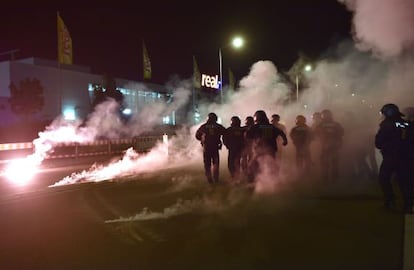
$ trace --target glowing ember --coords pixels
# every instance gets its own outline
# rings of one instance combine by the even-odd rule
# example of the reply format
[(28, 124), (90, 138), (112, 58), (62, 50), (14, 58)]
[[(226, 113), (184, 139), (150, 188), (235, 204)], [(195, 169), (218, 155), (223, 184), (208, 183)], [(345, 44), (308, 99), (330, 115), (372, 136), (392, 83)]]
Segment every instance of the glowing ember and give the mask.
[(38, 170), (38, 163), (33, 159), (29, 157), (21, 159), (17, 159), (10, 162), (10, 163), (5, 170), (4, 174), (5, 174), (8, 179), (13, 183), (19, 185), (24, 185), (28, 183), (37, 172)]

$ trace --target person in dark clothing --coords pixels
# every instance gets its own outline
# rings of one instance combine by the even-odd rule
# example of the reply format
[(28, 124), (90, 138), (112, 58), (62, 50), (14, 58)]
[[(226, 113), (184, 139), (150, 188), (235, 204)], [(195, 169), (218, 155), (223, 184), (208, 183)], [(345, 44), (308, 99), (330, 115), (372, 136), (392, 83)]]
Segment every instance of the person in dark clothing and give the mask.
[(342, 145), (342, 139), (344, 135), (344, 130), (341, 124), (333, 120), (332, 112), (326, 109), (321, 112), (321, 121), (315, 129), (315, 136), (318, 137), (321, 145), (320, 162), (321, 166), (322, 178), (327, 181), (331, 181), (338, 178), (339, 174), (339, 152)]
[(403, 115), (399, 110), (397, 105), (390, 103), (382, 107), (381, 112), (384, 118), (375, 137), (375, 145), (381, 152), (383, 159), (379, 171), (379, 181), (384, 197), (384, 207), (391, 209), (395, 207), (395, 196), (392, 185), (392, 176), (395, 175), (399, 185), (400, 190), (403, 196), (404, 212), (408, 213), (412, 213), (413, 199), (413, 181), (412, 168), (414, 136), (412, 123), (403, 119)]
[(222, 143), (221, 138), (225, 134), (226, 130), (223, 126), (217, 123), (217, 115), (214, 113), (209, 113), (207, 121), (198, 128), (195, 135), (196, 139), (200, 141), (203, 148), (203, 160), (204, 164), (205, 174), (209, 183), (218, 183), (219, 179), (219, 151), (222, 147)]
[(242, 127), (244, 132), (244, 147), (242, 152), (241, 163), (241, 168), (246, 176), (247, 174), (248, 176), (248, 164), (249, 164), (252, 157), (252, 151), (251, 147), (252, 143), (251, 144), (251, 139), (247, 139), (246, 136), (247, 131), (254, 125), (254, 118), (251, 116), (247, 116), (245, 119), (245, 126)]
[(312, 140), (312, 132), (310, 127), (306, 123), (306, 118), (302, 115), (298, 115), (296, 118), (296, 126), (292, 128), (289, 134), (296, 149), (296, 163), (298, 171), (300, 175), (309, 172), (312, 164), (310, 150), (310, 144)]
[(242, 152), (244, 148), (244, 130), (241, 126), (241, 119), (237, 116), (233, 116), (231, 119), (231, 125), (226, 129), (226, 133), (223, 137), (223, 143), (228, 150), (228, 168), (231, 176), (234, 181), (238, 181), (240, 176)]
[[(274, 161), (276, 156), (277, 150), (277, 143), (276, 139), (281, 136), (283, 140), (283, 145), (286, 146), (288, 142), (286, 135), (283, 131), (270, 124), (269, 120), (266, 114), (263, 110), (259, 110), (254, 113), (255, 120), (255, 124), (248, 130), (246, 134), (246, 138), (252, 140), (252, 160), (249, 165), (249, 181), (253, 181), (257, 176), (262, 168), (263, 164), (263, 160), (270, 158)], [(279, 170), (276, 164), (276, 172)]]

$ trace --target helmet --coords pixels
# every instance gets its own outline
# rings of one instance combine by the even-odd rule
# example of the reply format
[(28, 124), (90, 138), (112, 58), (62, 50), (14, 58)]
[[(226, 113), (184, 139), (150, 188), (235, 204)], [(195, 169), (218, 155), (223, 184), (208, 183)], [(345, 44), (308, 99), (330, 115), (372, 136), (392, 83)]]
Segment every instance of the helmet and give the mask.
[(304, 125), (306, 123), (306, 119), (305, 116), (302, 115), (298, 115), (296, 118), (296, 124), (299, 125)]
[(247, 116), (245, 120), (245, 124), (246, 126), (250, 126), (254, 125), (254, 118), (251, 116)]
[(321, 112), (321, 118), (325, 120), (332, 120), (333, 116), (332, 117), (332, 112), (330, 110), (326, 109), (325, 109)]
[(241, 121), (239, 117), (237, 116), (233, 116), (231, 119), (231, 126), (238, 127), (240, 127), (241, 123)]
[(206, 121), (213, 122), (217, 122), (218, 118), (216, 114), (212, 112), (208, 114), (208, 120)]
[(387, 118), (393, 117), (404, 116), (399, 110), (398, 106), (394, 104), (390, 103), (388, 103), (383, 106), (380, 111), (381, 113), (382, 114)]
[(266, 114), (263, 110), (259, 110), (257, 111), (256, 111), (254, 115), (255, 121), (255, 123), (268, 123), (269, 121)]
[(321, 113), (319, 112), (314, 112), (312, 116), (312, 117), (314, 120), (318, 120), (321, 119)]

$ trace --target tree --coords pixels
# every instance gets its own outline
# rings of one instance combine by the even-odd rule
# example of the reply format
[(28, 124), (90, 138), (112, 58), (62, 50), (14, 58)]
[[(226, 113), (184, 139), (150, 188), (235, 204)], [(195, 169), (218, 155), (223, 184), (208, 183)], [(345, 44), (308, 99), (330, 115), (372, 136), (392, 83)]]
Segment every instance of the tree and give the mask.
[(20, 82), (20, 83), (18, 88), (13, 82), (9, 85), (10, 93), (9, 103), (13, 112), (18, 115), (23, 116), (26, 121), (28, 119), (29, 115), (34, 114), (42, 110), (44, 106), (44, 98), (43, 94), (44, 90), (39, 80), (37, 79), (30, 79), (28, 78)]

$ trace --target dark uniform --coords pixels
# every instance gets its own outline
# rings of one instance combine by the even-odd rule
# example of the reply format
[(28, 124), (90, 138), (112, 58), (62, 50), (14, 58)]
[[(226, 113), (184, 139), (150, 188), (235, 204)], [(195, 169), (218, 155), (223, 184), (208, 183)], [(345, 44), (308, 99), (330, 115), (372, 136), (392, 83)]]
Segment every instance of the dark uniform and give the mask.
[[(253, 181), (255, 177), (259, 174), (260, 170), (261, 160), (266, 156), (275, 159), (277, 151), (277, 143), (276, 139), (281, 136), (283, 140), (283, 145), (287, 145), (287, 138), (285, 133), (281, 130), (270, 124), (265, 112), (260, 110), (255, 113), (255, 124), (248, 130), (246, 134), (246, 138), (252, 140), (252, 160), (249, 165), (249, 181)], [(277, 170), (279, 168), (274, 168)]]
[(384, 196), (384, 206), (392, 209), (395, 205), (395, 196), (393, 191), (391, 179), (393, 174), (395, 174), (404, 200), (404, 211), (409, 213), (412, 212), (413, 198), (413, 177), (412, 173), (413, 147), (414, 141), (413, 128), (411, 123), (401, 118), (401, 114), (398, 107), (394, 104), (385, 104), (381, 110), (381, 112), (385, 118), (381, 123), (378, 131), (375, 137), (375, 145), (381, 152), (383, 159), (379, 171), (379, 180)]
[(231, 176), (233, 180), (238, 180), (239, 176), (240, 176), (242, 152), (244, 148), (244, 129), (241, 125), (241, 121), (239, 117), (233, 116), (231, 119), (231, 126), (227, 129), (225, 134), (223, 137), (223, 144), (227, 147), (228, 151), (228, 168)]
[(221, 138), (225, 133), (226, 129), (221, 125), (217, 123), (217, 115), (214, 113), (209, 113), (207, 122), (201, 125), (197, 131), (195, 135), (197, 140), (200, 140), (203, 147), (203, 158), (204, 164), (205, 174), (209, 183), (218, 183), (219, 179), (219, 151), (222, 145)]
[(252, 144), (251, 139), (247, 139), (246, 135), (248, 130), (254, 125), (254, 118), (251, 116), (247, 116), (245, 120), (245, 126), (242, 127), (244, 132), (244, 148), (242, 152), (241, 168), (246, 175), (248, 175), (248, 164), (250, 163), (252, 156)]
[(315, 135), (319, 138), (321, 146), (320, 161), (322, 175), (323, 179), (330, 181), (336, 179), (339, 175), (339, 151), (342, 145), (342, 139), (344, 134), (344, 130), (341, 124), (333, 120), (332, 114), (330, 110), (323, 110), (321, 113), (322, 119), (318, 126), (316, 127), (315, 131)]
[(302, 115), (298, 115), (296, 118), (296, 126), (292, 128), (289, 135), (296, 149), (296, 163), (299, 173), (309, 172), (312, 163), (311, 159), (310, 148), (310, 144), (312, 140), (312, 132), (310, 127), (306, 123), (306, 118)]

